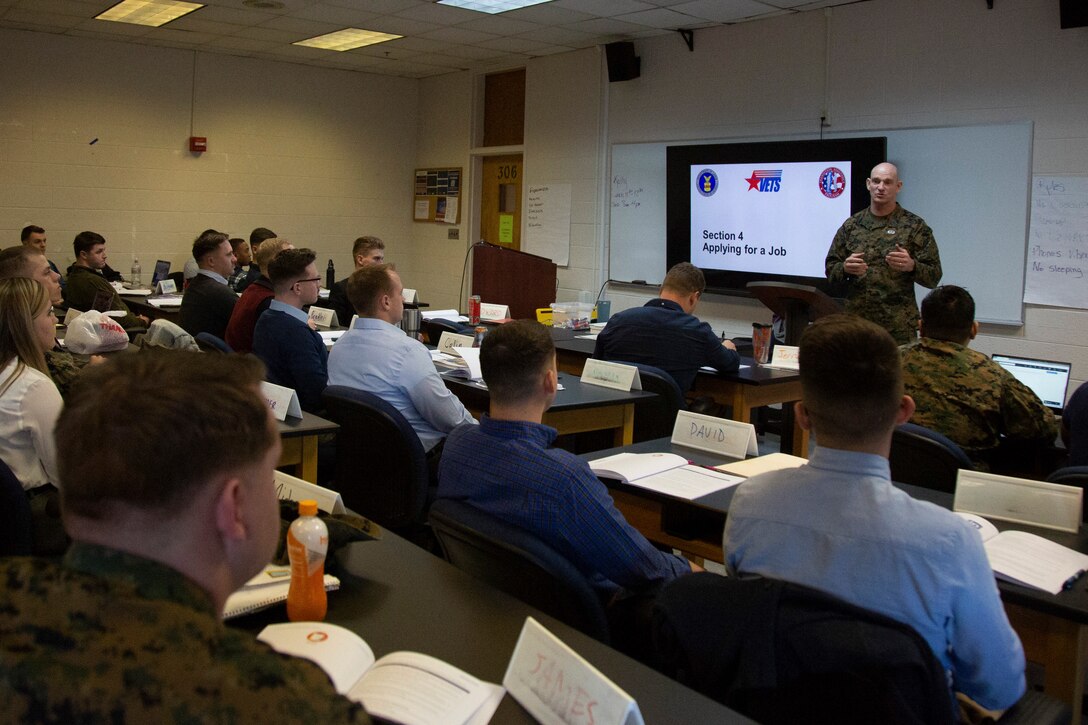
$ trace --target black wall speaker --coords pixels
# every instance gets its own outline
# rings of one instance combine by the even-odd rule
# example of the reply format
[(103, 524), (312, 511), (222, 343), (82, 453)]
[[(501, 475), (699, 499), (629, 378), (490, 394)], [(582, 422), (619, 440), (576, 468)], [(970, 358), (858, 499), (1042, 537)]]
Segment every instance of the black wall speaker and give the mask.
[(1060, 25), (1062, 29), (1074, 28), (1088, 26), (1088, 0), (1060, 0)]
[(640, 59), (635, 56), (634, 43), (627, 41), (610, 43), (605, 45), (608, 73), (610, 82), (624, 81), (638, 78), (640, 74)]

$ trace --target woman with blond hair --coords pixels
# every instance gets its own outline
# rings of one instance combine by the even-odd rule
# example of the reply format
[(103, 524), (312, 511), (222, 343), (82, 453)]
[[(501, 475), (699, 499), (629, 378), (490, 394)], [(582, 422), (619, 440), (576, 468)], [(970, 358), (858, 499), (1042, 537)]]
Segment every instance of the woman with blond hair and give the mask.
[(0, 458), (6, 463), (28, 492), (51, 483), (57, 483), (54, 426), (62, 408), (62, 399), (48, 372), (45, 355), (54, 345), (56, 318), (52, 312), (50, 299), (43, 286), (35, 280), (23, 278), (0, 279)]

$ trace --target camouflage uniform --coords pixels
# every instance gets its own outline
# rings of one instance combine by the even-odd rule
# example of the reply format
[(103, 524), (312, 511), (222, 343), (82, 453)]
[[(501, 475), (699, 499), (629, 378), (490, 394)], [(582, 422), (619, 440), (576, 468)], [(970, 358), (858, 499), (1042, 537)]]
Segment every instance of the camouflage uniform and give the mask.
[(914, 399), (917, 407), (911, 421), (944, 434), (964, 449), (968, 456), (985, 468), (985, 454), (997, 448), (1001, 435), (1020, 440), (1053, 439), (1058, 431), (1057, 420), (1032, 391), (1005, 370), (984, 355), (957, 343), (929, 338), (923, 338), (914, 344), (900, 348), (906, 393)]
[[(868, 207), (847, 219), (837, 232), (825, 260), (825, 272), (833, 292), (847, 297), (846, 310), (870, 320), (888, 330), (900, 345), (917, 339), (917, 324), (919, 317), (914, 288), (915, 282), (929, 288), (936, 287), (942, 276), (939, 252), (931, 230), (921, 217), (907, 211), (897, 204), (895, 210), (885, 217), (874, 216)], [(891, 269), (885, 261), (886, 255), (894, 250), (897, 244), (904, 248), (916, 263), (913, 272), (900, 272)], [(855, 252), (862, 252), (868, 269), (863, 278), (845, 274), (844, 261)]]
[(327, 676), (314, 664), (274, 653), (251, 634), (223, 626), (207, 593), (186, 577), (163, 565), (104, 547), (74, 543), (61, 563), (46, 559), (10, 558), (0, 563), (0, 612), (0, 702), (3, 722), (154, 723), (370, 723), (364, 708), (338, 695)]
[(88, 363), (88, 359), (81, 359), (66, 351), (57, 349), (45, 352), (46, 360), (50, 376), (63, 398), (67, 399), (68, 393), (83, 367)]

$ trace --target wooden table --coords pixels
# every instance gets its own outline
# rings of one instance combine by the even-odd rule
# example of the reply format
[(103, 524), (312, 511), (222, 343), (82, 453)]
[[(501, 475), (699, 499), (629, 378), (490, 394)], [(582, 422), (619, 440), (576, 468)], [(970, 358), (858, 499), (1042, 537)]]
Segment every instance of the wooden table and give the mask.
[[(718, 403), (731, 405), (733, 420), (751, 423), (754, 409), (773, 404), (790, 405), (801, 398), (800, 376), (796, 371), (778, 370), (756, 365), (751, 358), (741, 358), (742, 369), (735, 373), (728, 374), (700, 371), (691, 390), (696, 395), (711, 395)], [(585, 362), (593, 353), (595, 341), (577, 337), (572, 331), (553, 329), (559, 371), (580, 377)], [(794, 421), (791, 428), (782, 432), (782, 450), (801, 457), (808, 457), (809, 434)]]
[(318, 461), (318, 445), (321, 434), (334, 432), (339, 429), (338, 424), (305, 411), (302, 418), (289, 417), (285, 420), (277, 423), (283, 445), (280, 460), (276, 468), (292, 468), (291, 474), (312, 483), (317, 483)]

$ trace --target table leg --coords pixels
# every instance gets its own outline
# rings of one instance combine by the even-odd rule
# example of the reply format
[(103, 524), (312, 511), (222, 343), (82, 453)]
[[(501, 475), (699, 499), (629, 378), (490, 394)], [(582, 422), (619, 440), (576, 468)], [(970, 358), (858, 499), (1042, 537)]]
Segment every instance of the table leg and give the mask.
[(1043, 665), (1045, 669), (1044, 688), (1046, 693), (1069, 704), (1073, 711), (1073, 723), (1081, 722), (1085, 672), (1085, 654), (1088, 649), (1088, 626), (1026, 608), (1017, 604), (1004, 603), (1011, 624), (1021, 638), (1027, 659)]

